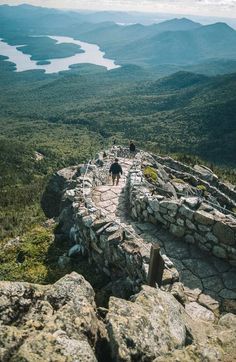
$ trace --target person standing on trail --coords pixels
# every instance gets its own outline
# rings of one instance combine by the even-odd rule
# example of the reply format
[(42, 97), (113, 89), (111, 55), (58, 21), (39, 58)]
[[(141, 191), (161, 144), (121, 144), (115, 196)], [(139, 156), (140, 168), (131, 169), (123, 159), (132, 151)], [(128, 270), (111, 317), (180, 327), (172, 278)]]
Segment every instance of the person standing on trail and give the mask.
[(135, 155), (136, 147), (133, 141), (130, 141), (130, 146), (129, 147), (130, 151), (130, 155), (133, 157)]
[(118, 159), (116, 158), (114, 163), (111, 166), (109, 170), (109, 174), (112, 175), (112, 179), (113, 185), (114, 186), (116, 180), (116, 185), (118, 185), (120, 177), (122, 174), (123, 173), (121, 165), (118, 163)]

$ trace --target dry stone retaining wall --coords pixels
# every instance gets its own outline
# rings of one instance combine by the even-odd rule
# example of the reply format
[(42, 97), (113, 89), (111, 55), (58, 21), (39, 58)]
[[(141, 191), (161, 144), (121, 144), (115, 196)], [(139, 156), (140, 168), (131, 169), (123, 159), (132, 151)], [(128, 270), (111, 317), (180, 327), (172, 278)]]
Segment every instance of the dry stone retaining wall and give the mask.
[[(103, 174), (106, 169), (105, 160), (102, 160), (102, 155), (98, 155), (98, 159), (93, 163), (80, 168), (80, 175), (76, 179), (76, 187), (66, 191), (63, 197), (64, 204), (68, 205), (67, 210), (63, 209), (59, 218), (62, 229), (67, 230), (71, 241), (74, 244), (67, 255), (71, 256), (75, 252), (81, 252), (88, 255), (89, 259), (95, 262), (98, 268), (112, 279), (125, 279), (126, 282), (133, 291), (139, 290), (141, 284), (146, 283), (147, 279), (148, 266), (150, 251), (143, 247), (142, 241), (129, 232), (128, 228), (123, 228), (121, 224), (105, 215), (101, 209), (97, 208), (92, 199), (92, 192), (94, 187), (101, 185), (107, 176)], [(69, 223), (68, 218), (64, 215), (69, 215), (69, 219), (72, 219), (70, 230), (64, 225)]]
[[(214, 207), (219, 211), (223, 209), (221, 205), (225, 207), (226, 208), (235, 208), (236, 210), (236, 204), (234, 200), (230, 198), (227, 194), (231, 192), (230, 191), (227, 187), (226, 192), (227, 193), (224, 193), (217, 188), (216, 186), (212, 186), (212, 184), (191, 174), (187, 174), (185, 173), (180, 171), (174, 170), (166, 166), (164, 166), (164, 170), (168, 172), (170, 172), (178, 178), (182, 178), (186, 177), (186, 174), (191, 179), (191, 183), (196, 186), (199, 185), (199, 179), (200, 181), (200, 185), (202, 186), (218, 201), (219, 205), (215, 204)], [(235, 192), (231, 191), (234, 197), (235, 197)]]
[[(121, 279), (125, 280), (133, 291), (139, 290), (140, 285), (147, 282), (151, 243), (144, 244), (142, 239), (129, 230), (129, 225), (123, 225), (115, 218), (110, 217), (94, 204), (92, 196), (93, 188), (106, 183), (108, 166), (114, 156), (127, 157), (128, 150), (118, 148), (112, 153), (107, 152), (108, 157), (103, 158), (103, 154), (98, 154), (95, 160), (88, 165), (80, 166), (77, 170), (73, 170), (71, 180), (62, 193), (61, 211), (59, 218), (61, 230), (68, 235), (73, 245), (67, 254), (71, 256), (75, 253), (80, 252), (87, 254), (90, 260), (95, 262), (98, 269), (104, 272), (113, 280)], [(152, 196), (152, 188), (145, 179), (142, 169), (142, 151), (136, 157), (127, 177), (126, 197), (129, 202), (130, 212), (133, 219), (143, 222), (149, 222), (153, 224), (161, 224), (173, 234), (184, 239), (188, 243), (196, 244), (200, 248), (220, 258), (228, 260), (232, 265), (236, 265), (236, 219), (232, 216), (226, 215), (200, 201), (198, 197), (169, 197), (158, 194)], [(170, 183), (163, 165), (158, 171), (162, 176), (165, 186)]]
[(171, 170), (172, 173), (176, 175), (176, 177), (189, 175), (192, 179), (192, 183), (193, 181), (197, 186), (199, 178), (201, 180), (201, 184), (205, 186), (207, 190), (211, 192), (211, 194), (217, 197), (224, 206), (231, 207), (236, 207), (236, 191), (234, 186), (230, 184), (226, 184), (220, 181), (218, 178), (211, 170), (204, 166), (195, 165), (194, 167), (191, 167), (173, 159), (169, 157), (163, 157), (152, 155), (153, 158), (159, 163), (163, 165), (163, 167), (167, 172)]
[(173, 234), (178, 237), (184, 238), (187, 243), (196, 244), (199, 248), (208, 252), (217, 257), (228, 260), (232, 265), (236, 266), (236, 219), (231, 215), (225, 215), (214, 208), (201, 201), (198, 197), (194, 197), (168, 198), (161, 195), (152, 195), (152, 189), (145, 180), (141, 167), (141, 160), (139, 164), (135, 169), (131, 169), (128, 182), (129, 186), (129, 197), (131, 212), (131, 216), (135, 219), (141, 221), (150, 222), (154, 224), (160, 223)]

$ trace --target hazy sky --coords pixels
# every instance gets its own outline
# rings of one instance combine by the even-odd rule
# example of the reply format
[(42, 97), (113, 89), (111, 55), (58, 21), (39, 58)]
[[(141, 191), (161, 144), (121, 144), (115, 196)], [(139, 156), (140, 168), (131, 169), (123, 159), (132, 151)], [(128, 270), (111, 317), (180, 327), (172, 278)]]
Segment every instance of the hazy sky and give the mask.
[(26, 3), (34, 5), (59, 8), (79, 9), (120, 10), (130, 10), (158, 12), (182, 14), (188, 14), (224, 17), (231, 17), (236, 18), (236, 0), (34, 0), (16, 1), (12, 0), (4, 1), (0, 0), (0, 4), (19, 5), (17, 4)]

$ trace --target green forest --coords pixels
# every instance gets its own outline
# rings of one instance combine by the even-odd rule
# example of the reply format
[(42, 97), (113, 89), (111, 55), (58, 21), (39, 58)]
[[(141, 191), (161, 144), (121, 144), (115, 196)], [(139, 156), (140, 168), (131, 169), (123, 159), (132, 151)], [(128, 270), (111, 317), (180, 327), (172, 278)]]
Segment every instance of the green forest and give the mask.
[[(46, 36), (38, 38), (36, 47), (34, 40), (35, 35), (53, 34), (78, 37), (82, 40), (97, 42), (111, 57), (119, 53), (121, 68), (108, 71), (102, 67), (91, 65), (73, 65), (70, 71), (46, 75), (42, 70), (15, 72), (14, 64), (5, 61), (5, 57), (0, 55), (0, 245), (4, 246), (9, 239), (20, 236), (23, 242), (8, 254), (3, 248), (0, 253), (0, 275), (2, 279), (6, 278), (39, 282), (53, 281), (60, 273), (57, 268), (57, 260), (63, 249), (52, 242), (52, 229), (43, 227), (46, 220), (40, 206), (40, 200), (44, 189), (51, 175), (61, 168), (87, 161), (99, 150), (105, 149), (111, 145), (114, 138), (121, 144), (127, 145), (131, 136), (138, 147), (160, 154), (168, 154), (188, 164), (205, 163), (224, 179), (236, 184), (236, 59), (211, 59), (216, 49), (211, 48), (209, 58), (196, 64), (161, 64), (143, 57), (142, 50), (152, 52), (153, 38), (163, 39), (162, 46), (184, 38), (184, 52), (190, 45), (188, 38), (198, 39), (200, 48), (204, 49), (209, 46), (199, 40), (206, 31), (211, 34), (222, 33), (227, 41), (228, 50), (236, 41), (235, 32), (227, 27), (219, 25), (210, 29), (184, 19), (147, 27), (140, 25), (121, 27), (113, 23), (90, 24), (81, 19), (79, 28), (77, 25), (79, 14), (69, 13), (63, 15), (53, 10), (37, 10), (23, 7), (16, 8), (0, 7), (2, 22), (0, 36), (6, 38), (9, 44), (26, 44), (21, 50), (43, 63), (49, 58), (70, 56), (82, 50), (73, 44), (57, 44)], [(125, 47), (134, 46), (137, 60), (131, 59), (131, 53)], [(53, 21), (42, 22), (45, 11)], [(16, 258), (23, 254), (25, 262), (19, 264)], [(224, 45), (221, 41), (219, 51), (224, 51)], [(192, 49), (191, 57), (200, 50)], [(187, 34), (180, 34), (180, 30), (186, 30)], [(148, 42), (143, 41), (148, 35)], [(182, 54), (178, 53), (180, 62)], [(118, 42), (113, 42), (115, 36)]]
[[(166, 78), (151, 80), (151, 74), (136, 66), (129, 66), (107, 72), (102, 68), (94, 66), (77, 66), (70, 72), (65, 72), (58, 75), (46, 75), (40, 71), (31, 71), (20, 73), (13, 72), (9, 63), (1, 61), (0, 74), (0, 84), (1, 88), (0, 101), (1, 105), (0, 114), (1, 129), (0, 134), (0, 166), (1, 172), (0, 183), (1, 187), (0, 196), (1, 203), (0, 216), (0, 239), (16, 236), (44, 219), (39, 203), (42, 192), (48, 179), (52, 173), (63, 167), (80, 163), (90, 158), (96, 151), (109, 146), (113, 137), (123, 144), (127, 143), (131, 134), (139, 147), (165, 154), (192, 154), (218, 166), (234, 169), (236, 162), (236, 130), (235, 125), (236, 103), (236, 74), (214, 77), (209, 77), (186, 72), (180, 72)], [(36, 152), (42, 155), (42, 159), (37, 160)]]

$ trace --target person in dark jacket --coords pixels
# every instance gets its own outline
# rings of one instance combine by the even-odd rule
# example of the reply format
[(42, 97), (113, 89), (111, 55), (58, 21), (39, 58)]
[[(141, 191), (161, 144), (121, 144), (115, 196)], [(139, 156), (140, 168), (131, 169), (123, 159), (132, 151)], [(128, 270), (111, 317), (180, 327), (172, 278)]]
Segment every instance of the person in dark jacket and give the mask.
[(132, 142), (134, 141), (130, 141), (130, 147), (129, 145), (130, 153), (131, 157), (135, 155), (136, 148), (134, 143)]
[(118, 163), (118, 159), (116, 158), (114, 163), (111, 166), (109, 170), (109, 174), (112, 175), (112, 179), (113, 185), (114, 186), (116, 180), (116, 185), (118, 185), (120, 177), (122, 174), (123, 173), (121, 165)]

